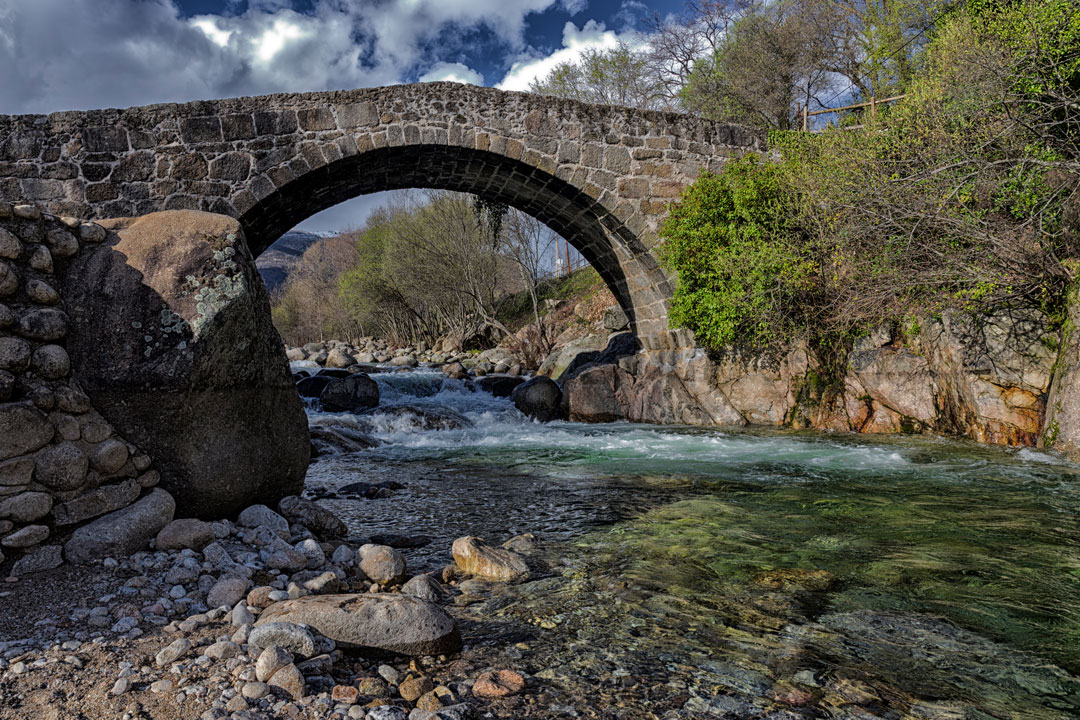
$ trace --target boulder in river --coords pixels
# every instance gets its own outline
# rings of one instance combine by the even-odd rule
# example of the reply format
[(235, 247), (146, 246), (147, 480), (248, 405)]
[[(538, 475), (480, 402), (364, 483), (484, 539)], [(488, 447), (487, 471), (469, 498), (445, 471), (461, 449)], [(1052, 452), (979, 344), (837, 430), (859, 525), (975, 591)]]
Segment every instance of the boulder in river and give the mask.
[(341, 647), (351, 649), (374, 649), (410, 656), (447, 654), (459, 651), (462, 646), (461, 636), (454, 620), (437, 604), (414, 597), (398, 594), (364, 594), (314, 595), (275, 603), (262, 612), (256, 624), (256, 628), (265, 623), (286, 622), (306, 625), (334, 641)]
[(482, 538), (467, 536), (455, 540), (452, 547), (452, 554), (456, 565), (466, 574), (492, 581), (504, 582), (528, 578), (529, 569), (524, 557), (514, 551), (489, 546)]
[(311, 500), (298, 496), (287, 496), (279, 502), (278, 508), (282, 516), (291, 522), (300, 524), (312, 531), (317, 537), (324, 539), (344, 536), (347, 530), (346, 526), (334, 513)]
[(510, 395), (511, 400), (517, 409), (529, 417), (544, 422), (559, 419), (562, 392), (558, 384), (549, 378), (538, 376), (517, 386)]
[(357, 452), (379, 446), (379, 441), (373, 437), (355, 428), (324, 423), (320, 423), (310, 426), (310, 433), (313, 446), (313, 456)]
[(449, 408), (443, 406), (398, 404), (374, 408), (363, 413), (364, 417), (373, 422), (378, 418), (400, 418), (410, 421), (411, 425), (421, 430), (455, 430), (470, 427), (474, 424), (469, 418)]
[(300, 491), (309, 460), (307, 418), (290, 373), (280, 338), (271, 321), (269, 302), (238, 222), (226, 216), (194, 211), (169, 211), (103, 222), (111, 232), (106, 241), (72, 259), (63, 278), (63, 294), (69, 315), (68, 351), (75, 377), (101, 413), (121, 435), (152, 457), (163, 488), (173, 495), (183, 515), (210, 518), (230, 515), (255, 501), (271, 502)]
[(477, 380), (476, 384), (480, 389), (490, 393), (495, 397), (510, 397), (514, 389), (525, 382), (525, 378), (519, 376), (503, 374), (495, 374), (482, 377)]
[(319, 396), (320, 402), (325, 410), (333, 412), (357, 412), (377, 406), (379, 401), (379, 391), (377, 383), (364, 373), (357, 373), (345, 378), (334, 378), (326, 385)]

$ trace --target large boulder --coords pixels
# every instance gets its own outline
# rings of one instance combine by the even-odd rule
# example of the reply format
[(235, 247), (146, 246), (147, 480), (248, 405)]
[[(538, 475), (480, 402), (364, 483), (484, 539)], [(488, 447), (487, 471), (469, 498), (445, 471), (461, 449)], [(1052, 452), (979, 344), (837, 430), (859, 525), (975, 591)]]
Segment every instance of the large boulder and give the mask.
[(71, 328), (67, 343), (75, 375), (100, 411), (117, 430), (154, 458), (164, 488), (173, 494), (183, 515), (213, 518), (231, 515), (255, 501), (270, 502), (300, 492), (310, 453), (306, 416), (293, 384), (280, 339), (271, 322), (267, 297), (237, 221), (224, 216), (192, 211), (170, 211), (105, 223), (111, 231), (108, 241), (73, 260), (62, 280)]
[(256, 631), (262, 624), (283, 622), (307, 625), (346, 649), (374, 649), (410, 656), (447, 654), (459, 651), (462, 646), (461, 636), (454, 620), (437, 604), (414, 597), (398, 594), (364, 594), (313, 595), (275, 603), (263, 611), (256, 623)]
[(543, 376), (539, 376), (517, 386), (511, 393), (510, 398), (517, 409), (524, 414), (543, 423), (559, 418), (562, 392), (558, 384), (549, 378)]
[(321, 404), (325, 410), (333, 412), (357, 412), (377, 406), (379, 402), (379, 391), (377, 383), (364, 373), (357, 373), (345, 378), (335, 378), (325, 385), (319, 396)]
[(575, 375), (564, 382), (562, 387), (563, 395), (562, 399), (566, 414), (571, 421), (595, 423), (612, 422), (626, 418), (625, 410), (620, 400), (620, 396), (628, 392), (633, 383), (633, 378), (624, 370), (613, 364), (587, 366), (579, 370)]
[(101, 517), (77, 529), (64, 546), (64, 555), (71, 563), (84, 564), (100, 558), (128, 556), (146, 547), (150, 540), (174, 519), (175, 504), (171, 494), (157, 487), (151, 493), (129, 506)]

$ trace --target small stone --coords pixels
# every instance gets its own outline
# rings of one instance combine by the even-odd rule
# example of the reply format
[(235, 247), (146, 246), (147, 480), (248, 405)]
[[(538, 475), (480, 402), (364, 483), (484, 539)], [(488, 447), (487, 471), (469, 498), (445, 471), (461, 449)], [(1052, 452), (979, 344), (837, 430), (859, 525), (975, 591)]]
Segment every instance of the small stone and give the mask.
[(69, 232), (60, 228), (55, 228), (46, 233), (46, 243), (55, 257), (66, 258), (76, 255), (79, 251), (79, 244), (75, 237)]
[(216, 539), (210, 524), (196, 518), (182, 518), (171, 522), (159, 531), (156, 537), (155, 543), (157, 550), (176, 550), (189, 549), (200, 551)]
[(315, 654), (315, 640), (311, 633), (300, 625), (289, 622), (268, 622), (254, 627), (249, 635), (249, 644), (258, 647), (268, 648), (276, 646), (302, 658), (308, 658)]
[(52, 498), (49, 494), (41, 492), (23, 492), (0, 501), (0, 517), (5, 517), (17, 523), (31, 522), (47, 515), (52, 508), (53, 502)]
[(129, 454), (126, 444), (115, 438), (110, 438), (101, 443), (93, 452), (90, 458), (90, 463), (93, 468), (103, 475), (108, 476), (119, 472), (127, 462)]
[(46, 449), (36, 457), (34, 473), (34, 480), (49, 488), (60, 491), (77, 489), (84, 484), (89, 466), (89, 459), (75, 444), (64, 442)]
[(355, 704), (359, 697), (359, 691), (356, 687), (348, 685), (335, 685), (332, 690), (331, 695), (332, 700), (336, 702), (348, 704)]
[(270, 686), (263, 682), (248, 682), (241, 688), (241, 694), (248, 699), (259, 699), (264, 697), (270, 693)]
[(41, 273), (50, 274), (53, 272), (53, 265), (52, 256), (47, 247), (40, 245), (31, 252), (29, 260), (29, 264), (31, 268)]
[(215, 643), (205, 650), (203, 654), (216, 660), (229, 659), (240, 655), (242, 651), (241, 647), (235, 642), (222, 640)]
[(358, 680), (356, 684), (360, 693), (367, 696), (380, 697), (388, 697), (389, 693), (387, 685), (381, 678), (367, 677)]
[(160, 651), (155, 656), (156, 666), (161, 667), (170, 664), (178, 659), (190, 650), (191, 646), (191, 641), (186, 638), (181, 638), (174, 641)]
[(401, 681), (402, 677), (401, 672), (392, 666), (384, 664), (381, 664), (377, 669), (378, 674), (388, 683), (397, 686)]
[(360, 547), (358, 553), (360, 560), (360, 569), (367, 577), (376, 582), (385, 585), (400, 583), (405, 578), (407, 569), (404, 557), (396, 549), (383, 545), (368, 544)]
[(4, 537), (0, 541), (0, 545), (7, 548), (25, 548), (40, 544), (49, 537), (50, 531), (48, 527), (43, 525), (27, 525), (12, 533)]
[(43, 305), (50, 306), (56, 305), (60, 300), (60, 296), (52, 286), (40, 279), (30, 279), (25, 284), (25, 291), (27, 296), (32, 302)]
[(55, 308), (37, 308), (22, 314), (17, 323), (17, 332), (24, 337), (37, 341), (50, 342), (63, 338), (68, 333), (68, 321), (67, 316), (62, 310)]
[(27, 204), (22, 204), (13, 206), (13, 215), (17, 218), (36, 222), (42, 220), (42, 213), (37, 207)]
[(241, 695), (235, 695), (226, 702), (225, 707), (225, 711), (236, 713), (248, 709), (248, 704), (245, 698)]
[(438, 694), (434, 690), (426, 693), (416, 700), (415, 704), (417, 708), (432, 712), (437, 711), (442, 708), (443, 703)]
[(235, 627), (240, 627), (244, 625), (253, 624), (255, 621), (255, 616), (248, 608), (246, 602), (242, 600), (235, 605), (231, 613), (231, 624)]
[(123, 695), (131, 689), (132, 683), (130, 677), (120, 677), (114, 684), (110, 691), (110, 695), (115, 696)]
[(410, 702), (414, 702), (421, 696), (434, 690), (434, 684), (429, 677), (424, 676), (409, 678), (402, 682), (398, 688), (401, 697)]
[(225, 606), (232, 607), (245, 597), (250, 586), (250, 582), (247, 578), (225, 577), (216, 582), (207, 595), (207, 607), (215, 608)]
[(0, 369), (21, 372), (25, 370), (29, 365), (31, 357), (31, 349), (28, 343), (18, 338), (10, 337), (1, 337), (0, 342)]
[(42, 545), (28, 551), (16, 561), (11, 571), (14, 576), (23, 576), (56, 568), (62, 564), (62, 548), (58, 545)]
[(271, 646), (262, 651), (256, 661), (255, 668), (256, 678), (261, 682), (265, 682), (278, 670), (283, 667), (292, 663), (292, 656), (282, 648), (278, 646)]
[(486, 698), (498, 698), (519, 693), (525, 688), (525, 680), (523, 676), (513, 670), (501, 669), (490, 672), (485, 672), (478, 677), (472, 688), (474, 696)]
[(79, 228), (80, 239), (88, 243), (101, 243), (107, 238), (107, 232), (103, 227), (95, 223), (83, 223)]
[(264, 609), (270, 606), (274, 601), (268, 596), (276, 590), (273, 587), (264, 585), (253, 588), (248, 594), (246, 601), (247, 605), (260, 609)]
[(276, 531), (288, 532), (289, 524), (286, 519), (265, 505), (258, 504), (249, 507), (242, 511), (238, 517), (237, 523), (245, 527), (255, 527), (264, 526)]
[(299, 700), (303, 698), (305, 689), (305, 681), (303, 675), (295, 665), (290, 664), (274, 672), (268, 683), (269, 685), (279, 687), (286, 691), (294, 700)]
[(172, 680), (167, 679), (161, 679), (152, 683), (149, 688), (150, 691), (157, 694), (168, 692), (173, 688)]
[(6, 230), (0, 228), (0, 258), (9, 259), (13, 260), (18, 259), (21, 253), (21, 244), (17, 237)]

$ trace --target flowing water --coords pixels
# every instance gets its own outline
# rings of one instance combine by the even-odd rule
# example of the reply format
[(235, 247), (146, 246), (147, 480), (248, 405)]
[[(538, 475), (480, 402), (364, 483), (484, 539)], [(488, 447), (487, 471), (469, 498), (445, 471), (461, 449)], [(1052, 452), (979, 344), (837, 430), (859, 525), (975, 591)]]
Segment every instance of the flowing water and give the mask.
[(308, 487), (329, 492), (350, 483), (395, 481), (404, 486), (383, 499), (326, 499), (358, 535), (425, 535), (431, 543), (406, 552), (413, 570), (434, 570), (447, 563), (453, 538), (471, 533), (495, 543), (529, 531), (544, 541), (538, 570), (528, 582), (488, 588), (453, 600), (469, 646), (496, 665), (510, 665), (531, 673), (539, 689), (514, 717), (739, 718), (1080, 718), (1080, 468), (1048, 454), (921, 437), (866, 437), (778, 431), (729, 431), (623, 424), (531, 423), (508, 403), (430, 371), (375, 375), (385, 404), (452, 410), (468, 418), (466, 428), (422, 430), (414, 414), (378, 412), (369, 418), (311, 412), (312, 423), (359, 425), (385, 444), (372, 450), (320, 458), (309, 470)]

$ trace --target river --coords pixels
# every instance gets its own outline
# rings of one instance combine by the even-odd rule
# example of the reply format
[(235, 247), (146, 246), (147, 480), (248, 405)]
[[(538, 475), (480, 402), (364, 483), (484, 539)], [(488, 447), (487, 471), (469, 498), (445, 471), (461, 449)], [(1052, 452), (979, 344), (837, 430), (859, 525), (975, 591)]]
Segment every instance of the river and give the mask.
[[(449, 562), (451, 541), (462, 535), (480, 535), (494, 544), (524, 532), (541, 539), (540, 569), (525, 583), (468, 589), (450, 602), (466, 638), (466, 653), (531, 674), (534, 689), (514, 717), (681, 718), (962, 718), (1080, 718), (1080, 467), (1039, 451), (997, 448), (929, 437), (874, 437), (760, 430), (737, 431), (624, 424), (534, 423), (521, 416), (511, 404), (429, 370), (375, 374), (384, 404), (450, 409), (469, 419), (467, 428), (424, 431), (409, 415), (375, 413), (366, 426), (384, 445), (364, 452), (320, 457), (310, 468), (306, 485), (359, 536), (403, 535), (430, 541), (405, 551), (412, 571), (437, 570)], [(333, 499), (336, 490), (349, 483), (391, 480), (402, 487), (376, 499)], [(310, 409), (311, 422), (355, 423), (353, 416), (330, 416)]]

